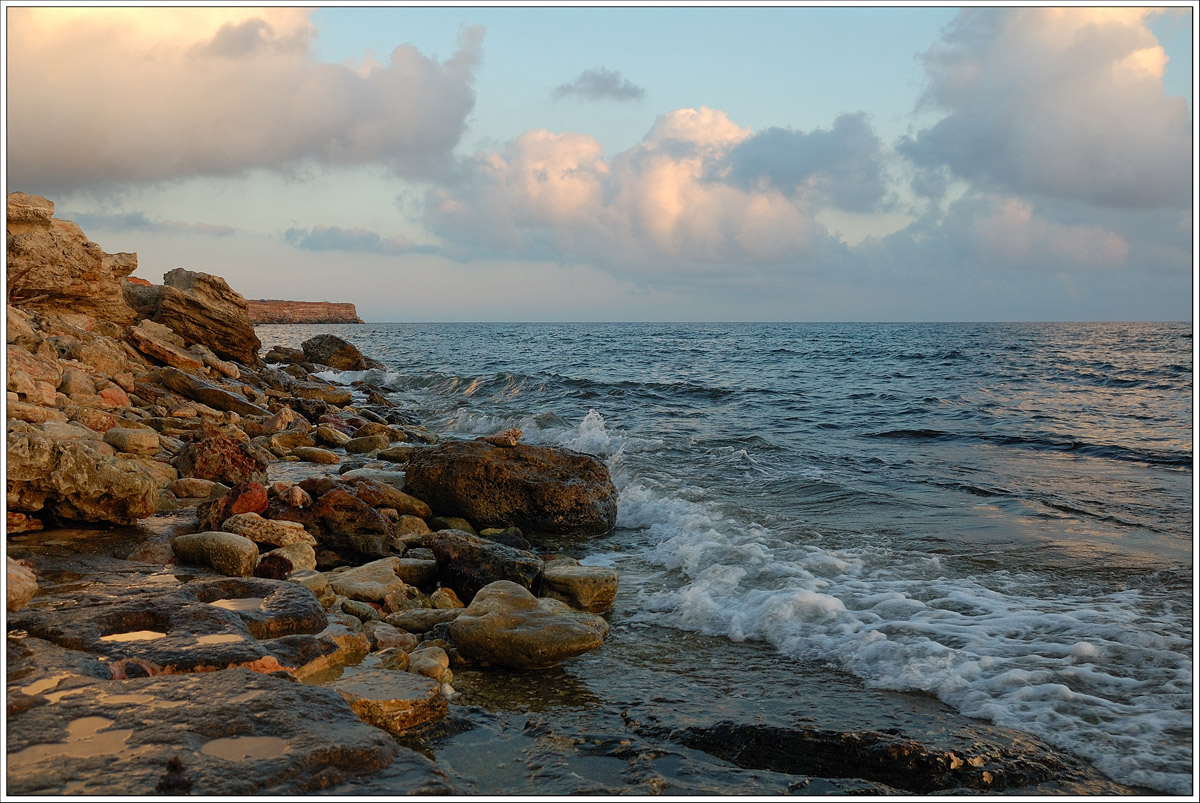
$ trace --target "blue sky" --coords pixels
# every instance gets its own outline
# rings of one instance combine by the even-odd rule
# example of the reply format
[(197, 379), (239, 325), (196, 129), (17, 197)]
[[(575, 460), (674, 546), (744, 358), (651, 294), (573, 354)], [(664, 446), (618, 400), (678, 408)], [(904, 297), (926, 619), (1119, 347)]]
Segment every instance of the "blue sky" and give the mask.
[(352, 301), (367, 320), (1042, 320), (1191, 319), (1194, 197), (1191, 73), (1195, 21), (1191, 9), (680, 7), (467, 7), (239, 8), (7, 9), (7, 188), (45, 195), (107, 251), (138, 251), (140, 276), (155, 281), (177, 265), (222, 275), (246, 297)]

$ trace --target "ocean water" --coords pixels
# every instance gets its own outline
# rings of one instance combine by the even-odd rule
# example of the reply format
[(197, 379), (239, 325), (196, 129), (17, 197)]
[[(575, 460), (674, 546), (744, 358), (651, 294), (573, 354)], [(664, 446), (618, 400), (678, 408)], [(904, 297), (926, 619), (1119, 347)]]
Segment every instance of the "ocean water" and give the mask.
[(583, 562), (616, 565), (639, 592), (632, 621), (771, 646), (781, 662), (818, 662), (859, 677), (867, 687), (932, 694), (964, 715), (1023, 731), (1085, 759), (1115, 780), (1168, 793), (1191, 794), (1193, 737), (1193, 346), (1191, 324), (636, 324), (390, 324), (258, 327), (264, 346), (291, 345), (324, 330), (345, 337), (389, 369), (328, 375), (343, 381), (367, 379), (447, 436), (468, 438), (517, 426), (527, 442), (571, 448), (603, 457), (620, 492), (617, 530)]

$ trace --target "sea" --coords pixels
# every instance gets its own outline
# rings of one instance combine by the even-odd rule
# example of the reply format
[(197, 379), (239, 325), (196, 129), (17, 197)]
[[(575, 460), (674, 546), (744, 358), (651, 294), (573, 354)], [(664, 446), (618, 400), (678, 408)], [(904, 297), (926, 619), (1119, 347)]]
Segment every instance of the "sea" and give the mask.
[(822, 665), (860, 679), (864, 687), (933, 696), (963, 716), (1027, 733), (1085, 760), (1117, 782), (1171, 794), (1193, 793), (1194, 492), (1193, 453), (1193, 335), (1191, 323), (397, 323), (257, 327), (264, 346), (299, 344), (319, 331), (340, 335), (388, 368), (321, 376), (372, 383), (445, 438), (471, 438), (516, 426), (527, 443), (576, 449), (603, 458), (619, 492), (616, 530), (585, 549), (584, 563), (618, 567), (632, 603), (620, 615), (627, 628), (643, 625), (764, 647), (781, 667)]

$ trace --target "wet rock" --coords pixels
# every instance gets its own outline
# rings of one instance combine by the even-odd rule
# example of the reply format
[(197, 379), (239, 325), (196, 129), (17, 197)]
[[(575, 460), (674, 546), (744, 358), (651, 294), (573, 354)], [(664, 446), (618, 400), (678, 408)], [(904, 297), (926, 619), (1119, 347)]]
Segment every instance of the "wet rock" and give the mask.
[(594, 457), (574, 452), (519, 444), (508, 449), (482, 442), (448, 442), (422, 451), (406, 463), (406, 487), (409, 492), (429, 503), (436, 513), (461, 515), (478, 524), (497, 527), (517, 526), (525, 530), (561, 534), (595, 535), (611, 530), (615, 523), (617, 494), (603, 462)]
[(362, 722), (338, 693), (236, 668), (197, 675), (171, 675), (107, 681), (74, 674), (60, 682), (57, 703), (28, 709), (8, 721), (7, 792), (16, 795), (144, 796), (185, 791), (202, 796), (253, 795), (296, 795), (319, 791), (331, 784), (378, 772), (396, 763), (435, 780), (439, 776), (431, 763), (399, 745), (390, 736)]
[(467, 533), (473, 535), (477, 535), (476, 531), (471, 523), (465, 519), (460, 517), (446, 516), (429, 517), (429, 526), (436, 531), (450, 530), (454, 530)]
[(523, 434), (520, 429), (511, 428), (475, 439), (496, 446), (508, 448), (516, 446)]
[(358, 567), (329, 574), (330, 585), (336, 593), (354, 599), (378, 603), (382, 603), (388, 595), (404, 587), (406, 583), (396, 575), (396, 567), (401, 562), (401, 558), (383, 558)]
[(524, 536), (520, 529), (516, 527), (502, 528), (485, 528), (478, 533), (481, 537), (519, 549), (528, 550), (532, 549), (532, 545)]
[(10, 557), (6, 557), (6, 610), (15, 611), (25, 606), (36, 595), (38, 587), (36, 576), (29, 566)]
[(612, 610), (615, 601), (618, 585), (618, 574), (609, 568), (592, 566), (583, 566), (571, 558), (559, 558), (545, 563), (542, 576), (542, 596), (560, 600), (579, 610), (595, 613), (600, 613)]
[[(308, 400), (325, 404), (340, 406), (349, 404), (353, 398), (353, 393), (347, 388), (341, 388), (326, 384), (311, 382), (297, 382), (289, 390), (296, 399), (288, 401), (289, 405), (296, 406), (292, 401)], [(300, 411), (307, 419), (312, 420), (320, 415), (316, 406), (311, 410), (303, 409), (304, 405), (300, 405)]]
[(415, 586), (404, 584), (387, 595), (383, 602), (383, 606), (388, 613), (406, 610), (432, 608), (429, 598)]
[(450, 669), (450, 659), (445, 650), (436, 646), (427, 646), (410, 652), (407, 671), (411, 673), (424, 676), (436, 681), (440, 684), (448, 684), (452, 682), (453, 675)]
[(387, 435), (373, 435), (353, 438), (343, 445), (348, 454), (364, 454), (386, 448), (390, 445), (391, 442)]
[(290, 454), (302, 461), (323, 464), (338, 464), (341, 458), (335, 453), (326, 449), (312, 446), (301, 446), (291, 450)]
[(403, 735), (421, 726), (444, 718), (449, 711), (439, 683), (431, 679), (405, 672), (371, 669), (331, 683), (330, 688), (342, 696), (363, 721), (397, 735)]
[(438, 625), (450, 622), (457, 618), (465, 609), (441, 609), (423, 608), (419, 609), (404, 610), (392, 613), (384, 617), (385, 622), (401, 630), (416, 634), (425, 633)]
[(44, 523), (38, 518), (10, 510), (6, 512), (6, 534), (15, 534), (28, 532), (39, 531), (44, 528)]
[(246, 444), (232, 438), (219, 430), (206, 429), (199, 440), (184, 447), (174, 463), (182, 476), (213, 480), (232, 486), (244, 481), (267, 482), (267, 463)]
[(282, 454), (286, 454), (298, 448), (314, 446), (314, 440), (307, 434), (307, 429), (303, 424), (296, 428), (290, 428), (270, 435), (269, 442), (272, 448)]
[(413, 634), (399, 629), (383, 621), (374, 621), (363, 624), (363, 633), (371, 640), (372, 650), (397, 649), (402, 650), (407, 653), (417, 648), (419, 639)]
[(283, 555), (275, 552), (260, 556), (253, 573), (255, 577), (262, 578), (283, 580), (288, 578), (295, 567), (289, 559)]
[(609, 629), (607, 622), (599, 616), (574, 610), (558, 600), (534, 597), (527, 589), (507, 581), (499, 581), (482, 588), (469, 605), (449, 626), (449, 632), (459, 651), (469, 659), (522, 669), (545, 668), (600, 646)]
[(349, 549), (368, 557), (385, 557), (393, 555), (398, 551), (387, 522), (379, 513), (343, 488), (334, 488), (318, 498), (311, 509), (313, 518), (319, 523), (317, 536), (319, 540), (335, 549)]
[(451, 610), (464, 608), (465, 606), (452, 589), (443, 587), (436, 590), (430, 597), (431, 603), (435, 609), (442, 609)]
[(480, 589), (496, 581), (510, 581), (526, 589), (532, 588), (542, 571), (542, 561), (533, 553), (516, 549), (459, 531), (450, 530), (437, 533), (432, 548), (438, 565), (438, 577), (443, 586), (449, 586), (463, 600), (471, 600)]
[(395, 445), (388, 448), (380, 450), (376, 455), (378, 459), (396, 463), (406, 463), (415, 452), (424, 447), (420, 447), (409, 445)]
[(325, 365), (340, 371), (360, 371), (369, 368), (368, 362), (355, 346), (331, 334), (321, 334), (302, 342), (303, 354), (308, 361)]
[(209, 566), (216, 571), (229, 576), (240, 577), (251, 577), (259, 557), (258, 549), (254, 542), (242, 536), (227, 532), (210, 531), (178, 536), (171, 541), (172, 548), (181, 561), (195, 565)]
[(266, 519), (254, 512), (236, 513), (228, 518), (220, 525), (223, 531), (240, 535), (258, 544), (264, 544), (277, 547), (284, 547), (294, 544), (305, 544), (311, 549), (316, 546), (317, 540), (299, 522)]

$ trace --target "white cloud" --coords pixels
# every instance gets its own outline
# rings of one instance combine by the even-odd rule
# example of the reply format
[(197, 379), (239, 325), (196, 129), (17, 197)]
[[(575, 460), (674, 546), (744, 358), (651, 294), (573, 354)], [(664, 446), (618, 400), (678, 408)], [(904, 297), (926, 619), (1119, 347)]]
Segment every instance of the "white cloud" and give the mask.
[(1116, 207), (1185, 207), (1190, 205), (1192, 136), (1186, 100), (1164, 95), (1162, 79), (1167, 57), (1146, 23), (1154, 8), (975, 8), (962, 11), (940, 42), (923, 55), (929, 79), (925, 105), (948, 112), (939, 122), (902, 141), (896, 149), (924, 167), (948, 166), (956, 175), (992, 192), (1032, 194)]
[(473, 78), (480, 56), (482, 28), (465, 31), (458, 52), (443, 63), (424, 56), (409, 44), (395, 48), (387, 65), (367, 65), (360, 71), (315, 60), (310, 47), (315, 30), (308, 18), (313, 9), (181, 8), (9, 8), (8, 13), (8, 180), (10, 188), (58, 195), (73, 190), (205, 175), (236, 175), (255, 168), (284, 169), (309, 160), (332, 165), (383, 163), (404, 176), (435, 176), (446, 168), (474, 103)]

